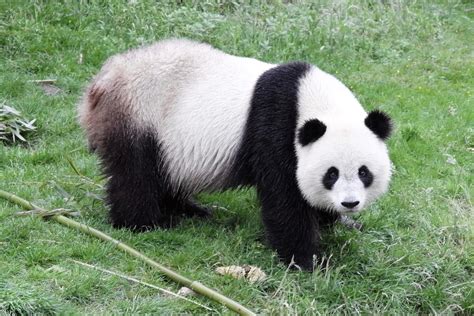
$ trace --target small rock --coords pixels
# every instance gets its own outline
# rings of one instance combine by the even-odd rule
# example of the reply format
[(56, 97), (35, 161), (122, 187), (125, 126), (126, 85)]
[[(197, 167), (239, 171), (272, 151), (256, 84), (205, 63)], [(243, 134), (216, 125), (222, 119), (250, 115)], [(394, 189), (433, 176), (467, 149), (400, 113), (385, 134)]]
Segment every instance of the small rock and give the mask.
[(191, 296), (195, 296), (196, 294), (192, 289), (185, 287), (181, 287), (177, 293), (179, 295), (184, 297)]

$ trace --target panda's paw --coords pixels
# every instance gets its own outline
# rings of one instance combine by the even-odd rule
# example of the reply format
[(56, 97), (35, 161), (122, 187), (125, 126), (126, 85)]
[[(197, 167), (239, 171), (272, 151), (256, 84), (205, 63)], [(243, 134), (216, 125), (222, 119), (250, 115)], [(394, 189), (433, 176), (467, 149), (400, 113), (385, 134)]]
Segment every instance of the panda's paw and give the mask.
[(318, 262), (317, 257), (316, 255), (309, 255), (309, 254), (305, 256), (300, 255), (295, 257), (294, 255), (290, 260), (284, 260), (287, 265), (288, 269), (295, 270), (297, 270), (305, 272), (313, 272), (316, 266), (318, 266)]
[(137, 233), (149, 231), (154, 229), (158, 227), (163, 228), (170, 228), (170, 220), (161, 218), (160, 219), (148, 218), (143, 218), (142, 220), (138, 220), (135, 218), (130, 219), (128, 218), (123, 218), (116, 216), (112, 216), (109, 220), (113, 227), (117, 229), (128, 229), (132, 231)]
[(339, 219), (339, 222), (343, 225), (347, 227), (347, 228), (354, 229), (361, 231), (363, 227), (362, 223), (359, 222), (347, 216), (343, 215), (341, 215)]
[(195, 217), (204, 218), (211, 217), (212, 213), (211, 209), (200, 205), (193, 201), (187, 201), (183, 207), (183, 208), (182, 212), (184, 216), (189, 217)]

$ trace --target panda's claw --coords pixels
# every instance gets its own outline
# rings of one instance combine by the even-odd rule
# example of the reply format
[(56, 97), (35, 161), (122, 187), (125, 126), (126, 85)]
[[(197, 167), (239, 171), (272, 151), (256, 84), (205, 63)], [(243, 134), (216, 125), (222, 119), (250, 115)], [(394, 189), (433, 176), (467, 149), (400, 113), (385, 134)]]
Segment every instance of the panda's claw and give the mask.
[(339, 219), (339, 222), (343, 225), (347, 227), (347, 228), (354, 229), (361, 231), (363, 227), (362, 223), (359, 222), (345, 215), (341, 215)]
[(212, 211), (209, 207), (202, 206), (193, 201), (187, 201), (183, 207), (182, 212), (184, 216), (188, 217), (192, 217), (207, 218), (212, 216)]

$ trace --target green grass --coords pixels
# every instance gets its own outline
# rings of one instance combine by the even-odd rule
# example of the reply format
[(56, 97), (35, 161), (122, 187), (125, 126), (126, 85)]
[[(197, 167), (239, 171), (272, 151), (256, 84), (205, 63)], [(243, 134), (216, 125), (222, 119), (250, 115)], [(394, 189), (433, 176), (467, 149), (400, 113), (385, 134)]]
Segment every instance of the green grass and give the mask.
[[(0, 187), (48, 208), (67, 207), (81, 210), (80, 221), (104, 231), (191, 278), (202, 281), (261, 314), (381, 314), (474, 313), (474, 240), (473, 236), (474, 112), (474, 7), (470, 1), (368, 1), (288, 1), (265, 4), (260, 1), (240, 5), (233, 1), (128, 1), (101, 2), (91, 1), (3, 1), (0, 6), (0, 101), (18, 109), (29, 119), (36, 118), (37, 130), (28, 145), (0, 146)], [(355, 92), (367, 109), (380, 108), (390, 113), (396, 122), (396, 132), (389, 142), (395, 173), (389, 192), (358, 218), (366, 227), (362, 233), (338, 227), (324, 235), (326, 254), (331, 257), (329, 269), (310, 273), (286, 272), (272, 251), (265, 246), (255, 192), (250, 189), (201, 196), (202, 203), (222, 206), (209, 221), (187, 220), (173, 230), (134, 234), (124, 230), (113, 230), (107, 222), (107, 211), (101, 200), (102, 189), (75, 174), (68, 161), (72, 160), (82, 174), (99, 184), (103, 183), (95, 156), (89, 154), (75, 117), (75, 107), (82, 89), (108, 56), (139, 45), (174, 36), (206, 41), (227, 52), (274, 62), (306, 60), (337, 76)], [(110, 246), (55, 223), (29, 217), (15, 218), (16, 206), (0, 199), (0, 314), (69, 314), (204, 313), (203, 309), (184, 301), (167, 297), (153, 290), (77, 266), (66, 259), (72, 258), (122, 272), (175, 291), (180, 288), (140, 262), (130, 258)], [(260, 266), (270, 277), (265, 283), (253, 284), (217, 275), (214, 270), (217, 265), (250, 264)], [(32, 79), (56, 78), (62, 93), (48, 97)], [(221, 313), (227, 313), (226, 309), (201, 298), (194, 298)]]

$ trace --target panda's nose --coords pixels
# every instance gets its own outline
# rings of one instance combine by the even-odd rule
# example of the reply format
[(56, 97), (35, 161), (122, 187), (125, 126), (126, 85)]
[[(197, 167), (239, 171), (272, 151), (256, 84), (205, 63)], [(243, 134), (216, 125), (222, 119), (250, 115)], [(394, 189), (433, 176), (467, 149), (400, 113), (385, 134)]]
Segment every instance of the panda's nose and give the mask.
[(355, 201), (353, 202), (341, 202), (341, 204), (345, 207), (349, 209), (352, 209), (353, 208), (359, 204), (359, 201)]

